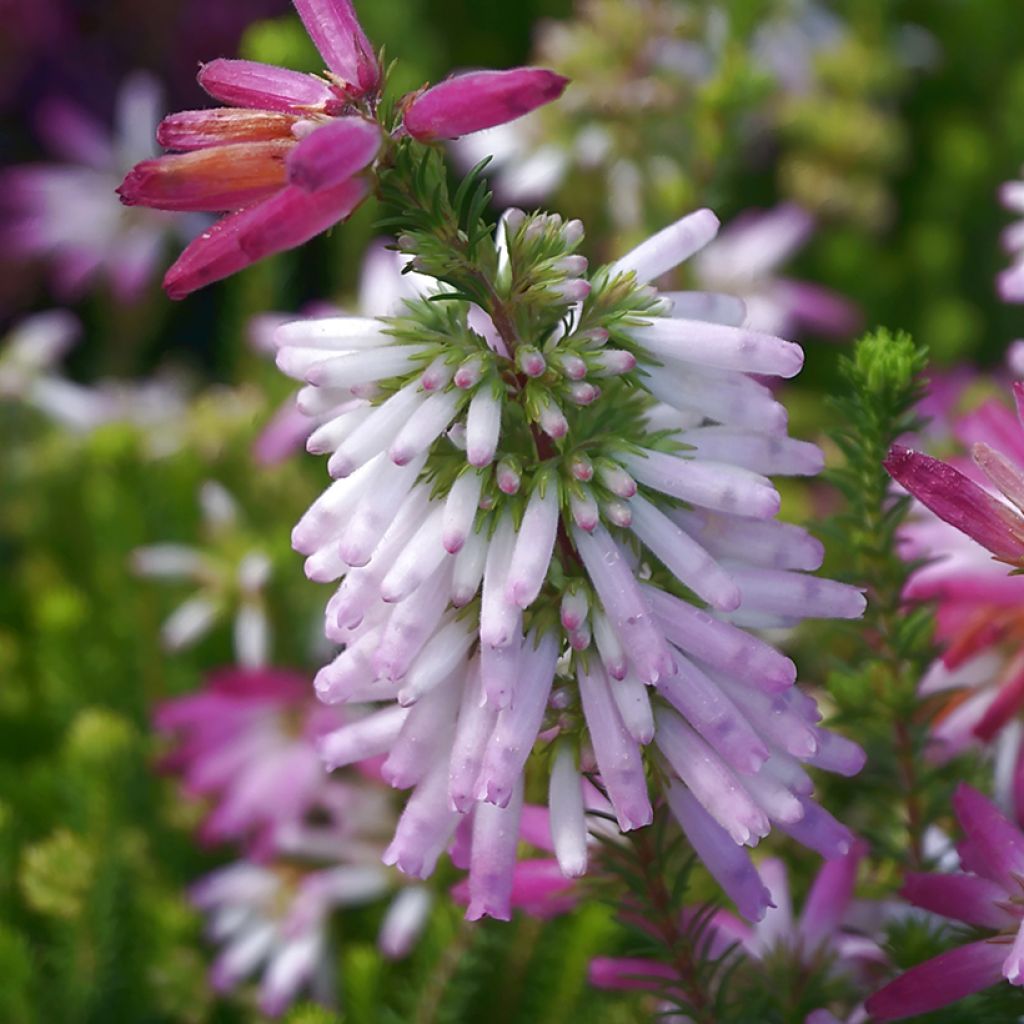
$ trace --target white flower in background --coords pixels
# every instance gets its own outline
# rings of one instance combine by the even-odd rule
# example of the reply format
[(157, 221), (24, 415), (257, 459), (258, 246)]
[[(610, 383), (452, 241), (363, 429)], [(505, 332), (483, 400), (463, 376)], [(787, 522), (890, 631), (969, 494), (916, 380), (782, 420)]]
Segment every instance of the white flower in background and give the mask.
[(237, 503), (228, 491), (217, 482), (207, 481), (200, 489), (199, 499), (207, 545), (203, 548), (177, 543), (160, 543), (136, 549), (132, 556), (133, 568), (139, 575), (168, 580), (187, 580), (198, 585), (199, 591), (179, 606), (162, 625), (162, 640), (169, 650), (179, 650), (192, 645), (208, 633), (219, 620), (232, 615), (235, 656), (239, 666), (256, 667), (266, 664), (270, 640), (270, 628), (265, 609), (263, 590), (271, 572), (271, 560), (261, 549), (250, 547), (240, 527)]

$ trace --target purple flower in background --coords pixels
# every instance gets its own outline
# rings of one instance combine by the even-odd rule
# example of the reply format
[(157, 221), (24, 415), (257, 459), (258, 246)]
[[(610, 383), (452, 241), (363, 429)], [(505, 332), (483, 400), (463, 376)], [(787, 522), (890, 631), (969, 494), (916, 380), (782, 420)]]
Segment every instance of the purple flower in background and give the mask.
[(870, 998), (866, 1005), (872, 1020), (889, 1021), (933, 1011), (1005, 980), (1014, 985), (1024, 985), (1024, 910), (1020, 902), (1020, 881), (1024, 874), (1024, 833), (1008, 821), (987, 798), (963, 783), (954, 795), (954, 810), (966, 836), (959, 846), (962, 872), (948, 875), (909, 873), (902, 894), (916, 906), (988, 933), (984, 938), (962, 945), (909, 969)]
[[(855, 972), (865, 967), (885, 963), (886, 958), (878, 943), (848, 925), (858, 867), (866, 851), (864, 844), (856, 842), (845, 855), (826, 862), (815, 877), (800, 914), (794, 917), (786, 867), (781, 861), (771, 857), (759, 863), (758, 874), (770, 897), (771, 904), (760, 921), (752, 926), (726, 911), (718, 911), (709, 922), (710, 956), (719, 956), (735, 945), (748, 957), (757, 960), (766, 960), (782, 955), (812, 969), (819, 969), (824, 964), (833, 972)], [(660, 962), (636, 958), (597, 957), (591, 962), (589, 974), (592, 984), (600, 988), (663, 989), (665, 981), (675, 977), (672, 968)]]
[[(610, 328), (587, 327), (607, 288), (639, 289), (700, 249), (718, 230), (714, 214), (701, 210), (666, 229), (588, 281), (583, 257), (562, 257), (545, 299), (554, 306), (547, 337), (534, 336), (510, 355), (494, 324), (476, 306), (434, 328), (439, 303), (422, 302), (388, 322), (353, 316), (299, 321), (278, 328), (278, 366), (302, 382), (307, 408), (343, 410), (310, 436), (336, 480), (292, 531), (310, 579), (342, 582), (326, 607), (326, 633), (345, 649), (316, 675), (315, 688), (324, 702), (387, 702), (321, 741), (331, 768), (386, 754), (382, 775), (395, 786), (413, 790), (385, 858), (411, 875), (427, 876), (463, 820), (471, 815), (470, 914), (508, 917), (525, 766), (539, 734), (584, 737), (560, 747), (548, 783), (556, 860), (569, 878), (587, 866), (581, 765), (594, 765), (623, 831), (647, 825), (652, 813), (642, 752), (647, 745), (669, 780), (668, 802), (694, 847), (746, 917), (760, 918), (769, 899), (746, 852), (775, 825), (829, 858), (848, 851), (853, 837), (814, 801), (803, 763), (849, 774), (859, 770), (864, 756), (857, 746), (820, 728), (816, 704), (794, 687), (795, 666), (745, 628), (791, 626), (807, 617), (857, 617), (865, 601), (855, 589), (806, 574), (821, 565), (822, 546), (800, 528), (774, 521), (780, 498), (765, 474), (814, 475), (823, 465), (819, 449), (786, 436), (786, 410), (748, 373), (792, 377), (803, 363), (798, 345), (734, 326), (739, 300), (699, 293), (660, 295), (646, 286)], [(498, 266), (515, 265), (515, 250), (535, 243), (571, 250), (583, 237), (580, 223), (510, 210), (499, 227)], [(628, 441), (604, 435), (579, 448), (612, 408), (601, 395), (627, 373), (634, 382)], [(542, 459), (535, 465), (517, 451), (511, 374), (531, 387), (527, 412)], [(428, 464), (447, 482), (423, 476)]]
[[(157, 140), (175, 153), (135, 165), (118, 190), (123, 203), (166, 210), (224, 212), (228, 214), (186, 248), (164, 279), (165, 290), (176, 299), (275, 253), (298, 246), (349, 216), (370, 192), (370, 182), (361, 173), (371, 165), (385, 139), (376, 115), (382, 88), (382, 70), (349, 0), (295, 0), (295, 7), (328, 69), (322, 77), (246, 60), (217, 59), (201, 67), (198, 79), (205, 92), (227, 106), (172, 114), (159, 125)], [(401, 100), (405, 133), (425, 141), (453, 137), (508, 121), (559, 97), (567, 80), (544, 69), (519, 68), (456, 76)]]
[(290, 827), (303, 820), (312, 808), (320, 806), (328, 782), (316, 750), (316, 739), (341, 723), (342, 715), (312, 700), (307, 680), (282, 670), (238, 668), (213, 673), (202, 691), (166, 701), (157, 707), (153, 720), (158, 731), (176, 739), (176, 745), (163, 761), (163, 768), (181, 775), (186, 794), (213, 801), (201, 833), (207, 842), (249, 839), (263, 852), (272, 852)]
[(848, 337), (858, 330), (861, 318), (854, 306), (836, 293), (817, 285), (777, 276), (776, 271), (806, 243), (815, 228), (812, 216), (794, 203), (786, 203), (766, 211), (748, 211), (730, 223), (720, 236), (695, 257), (693, 265), (697, 283), (702, 289), (730, 294), (742, 299), (746, 307), (744, 326), (769, 333), (787, 336), (803, 332)]
[[(1019, 303), (1024, 302), (1024, 218), (1013, 224), (1004, 231), (1002, 240), (1005, 247), (1013, 258), (1013, 263), (1009, 268), (1001, 272), (997, 280), (999, 294), (1005, 302)], [(1024, 179), (1004, 183), (1000, 191), (1000, 198), (1004, 206), (1015, 213), (1024, 215)]]
[(0, 179), (7, 222), (1, 235), (5, 246), (22, 257), (44, 260), (50, 266), (55, 290), (64, 297), (75, 298), (101, 278), (108, 282), (118, 300), (129, 303), (139, 297), (159, 267), (168, 236), (181, 236), (191, 225), (154, 210), (127, 211), (111, 198), (128, 168), (152, 152), (154, 131), (161, 112), (161, 92), (154, 78), (138, 71), (125, 79), (119, 91), (114, 130), (110, 131), (69, 100), (53, 99), (42, 105), (38, 115), (39, 130), (52, 152), (65, 162), (21, 165), (6, 170)]
[(162, 625), (162, 639), (167, 650), (179, 650), (192, 645), (208, 633), (218, 621), (233, 611), (233, 628), (235, 655), (239, 665), (256, 668), (266, 663), (270, 641), (270, 628), (264, 606), (263, 590), (271, 571), (271, 561), (261, 549), (248, 543), (240, 527), (238, 506), (231, 494), (218, 482), (206, 481), (200, 491), (199, 498), (209, 549), (178, 543), (160, 543), (137, 548), (132, 555), (133, 568), (139, 575), (168, 580), (183, 579), (199, 584), (199, 592), (180, 605)]

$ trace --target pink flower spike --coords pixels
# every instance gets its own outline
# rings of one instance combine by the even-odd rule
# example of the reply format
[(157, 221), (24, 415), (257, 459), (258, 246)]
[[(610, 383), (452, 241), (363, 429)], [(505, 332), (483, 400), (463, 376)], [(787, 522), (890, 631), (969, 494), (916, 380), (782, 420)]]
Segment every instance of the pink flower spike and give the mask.
[(377, 90), (380, 84), (381, 72), (376, 55), (357, 18), (351, 0), (294, 0), (294, 5), (310, 36), (330, 70), (345, 81), (354, 95), (363, 95)]
[(338, 186), (311, 194), (294, 186), (285, 187), (261, 203), (223, 218), (192, 242), (169, 270), (164, 280), (165, 291), (173, 299), (180, 299), (200, 288), (228, 276), (265, 257), (301, 244), (350, 215), (368, 193), (369, 185), (361, 179), (351, 179)]
[(509, 122), (559, 98), (568, 84), (567, 78), (542, 68), (523, 67), (502, 71), (480, 71), (454, 76), (413, 97), (405, 110), (404, 125), (408, 133), (418, 140), (427, 142), (469, 134)]
[(327, 82), (312, 75), (251, 61), (218, 58), (202, 66), (197, 77), (200, 86), (214, 99), (235, 106), (253, 109), (305, 114), (315, 111), (332, 112), (342, 104)]
[(1008, 508), (950, 465), (895, 444), (884, 462), (890, 475), (942, 519), (976, 541), (1004, 561), (1015, 563), (1024, 558), (1024, 523)]
[(361, 117), (354, 116), (336, 119), (314, 131), (295, 146), (288, 156), (287, 163), (289, 182), (313, 193), (337, 185), (364, 169), (376, 156), (381, 140), (380, 129), (376, 124)]

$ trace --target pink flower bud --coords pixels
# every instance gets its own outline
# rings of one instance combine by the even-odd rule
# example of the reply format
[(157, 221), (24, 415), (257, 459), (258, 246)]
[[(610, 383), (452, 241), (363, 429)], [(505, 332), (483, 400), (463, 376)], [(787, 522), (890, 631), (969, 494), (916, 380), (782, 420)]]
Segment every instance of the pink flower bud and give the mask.
[(499, 490), (508, 495), (512, 495), (518, 492), (521, 482), (521, 474), (513, 459), (502, 459), (498, 464), (496, 471), (496, 479)]
[(528, 376), (533, 378), (541, 376), (546, 371), (546, 361), (540, 351), (534, 347), (525, 345), (519, 347), (516, 353), (516, 363), (521, 372)]
[(454, 76), (413, 97), (405, 110), (404, 125), (409, 134), (422, 141), (457, 137), (506, 123), (560, 97), (569, 80), (547, 69), (523, 67), (504, 71), (480, 71)]
[(594, 472), (593, 464), (587, 456), (581, 453), (574, 453), (570, 460), (569, 466), (570, 472), (574, 478), (583, 482), (588, 482), (593, 478)]

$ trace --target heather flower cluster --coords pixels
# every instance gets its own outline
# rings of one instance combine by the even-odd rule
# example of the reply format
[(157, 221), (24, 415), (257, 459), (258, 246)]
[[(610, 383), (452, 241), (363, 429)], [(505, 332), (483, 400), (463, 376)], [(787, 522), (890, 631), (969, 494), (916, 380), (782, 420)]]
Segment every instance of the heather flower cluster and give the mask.
[(852, 775), (863, 761), (856, 746), (821, 728), (815, 703), (796, 689), (793, 663), (742, 627), (788, 626), (806, 617), (857, 617), (865, 604), (856, 590), (807, 574), (821, 563), (821, 546), (803, 530), (775, 521), (780, 498), (765, 474), (812, 475), (822, 468), (819, 449), (786, 436), (786, 411), (750, 373), (790, 378), (803, 364), (797, 345), (741, 328), (742, 302), (705, 293), (659, 293), (648, 285), (711, 240), (719, 224), (709, 211), (694, 213), (588, 278), (579, 223), (512, 210), (503, 217), (494, 258), (496, 294), (523, 302), (520, 327), (509, 327), (504, 304), (487, 312), (459, 301), (411, 303), (406, 316), (377, 321), (348, 316), (296, 321), (278, 328), (278, 366), (306, 384), (299, 402), (328, 418), (309, 439), (311, 449), (328, 452), (333, 484), (298, 523), (292, 537), (312, 580), (342, 580), (326, 611), (326, 635), (345, 647), (316, 677), (317, 694), (327, 703), (389, 702), (323, 739), (324, 760), (333, 767), (387, 754), (381, 774), (396, 787), (413, 790), (385, 858), (413, 876), (428, 876), (464, 818), (473, 820), (469, 915), (507, 917), (524, 770), (539, 736), (562, 736), (548, 786), (555, 851), (565, 875), (580, 875), (586, 866), (580, 772), (594, 767), (624, 831), (647, 825), (652, 816), (643, 749), (662, 778), (672, 810), (711, 870), (749, 918), (760, 918), (769, 900), (743, 847), (756, 845), (774, 824), (828, 857), (849, 850), (850, 834), (814, 801), (804, 763)]

